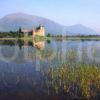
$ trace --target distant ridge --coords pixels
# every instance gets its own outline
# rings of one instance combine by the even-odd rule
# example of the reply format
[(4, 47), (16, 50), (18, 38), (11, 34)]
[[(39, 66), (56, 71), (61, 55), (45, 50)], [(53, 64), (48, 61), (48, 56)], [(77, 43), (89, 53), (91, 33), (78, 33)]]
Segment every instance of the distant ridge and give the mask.
[(4, 17), (0, 19), (0, 31), (16, 31), (20, 28), (19, 27), (25, 28), (29, 28), (36, 27), (41, 24), (43, 24), (45, 26), (46, 30), (46, 34), (51, 33), (53, 35), (80, 35), (78, 34), (83, 35), (97, 35), (98, 33), (93, 30), (92, 29), (87, 27), (80, 24), (75, 25), (71, 26), (64, 26), (57, 23), (53, 21), (46, 18), (41, 17), (27, 14), (23, 13), (12, 13), (14, 14), (10, 14), (6, 16), (4, 16)]
[(69, 34), (76, 35), (98, 35), (100, 33), (98, 33), (92, 29), (81, 24), (77, 24), (75, 25), (69, 26), (65, 29), (69, 32), (71, 33)]

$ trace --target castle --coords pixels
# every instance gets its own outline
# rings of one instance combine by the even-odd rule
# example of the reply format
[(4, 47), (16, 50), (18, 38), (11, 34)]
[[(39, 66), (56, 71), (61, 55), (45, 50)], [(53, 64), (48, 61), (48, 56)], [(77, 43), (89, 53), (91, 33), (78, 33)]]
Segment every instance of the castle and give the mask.
[(30, 29), (21, 28), (21, 32), (24, 32), (22, 33), (29, 35), (27, 34), (32, 33), (32, 37), (34, 38), (36, 36), (45, 36), (45, 27), (41, 25), (40, 26), (35, 29), (36, 28)]

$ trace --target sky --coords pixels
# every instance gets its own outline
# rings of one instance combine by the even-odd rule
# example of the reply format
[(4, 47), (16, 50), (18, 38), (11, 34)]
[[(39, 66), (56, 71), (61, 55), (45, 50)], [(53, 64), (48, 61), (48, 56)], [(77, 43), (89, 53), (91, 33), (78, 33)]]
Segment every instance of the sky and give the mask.
[(13, 13), (21, 12), (25, 13), (39, 16), (47, 18), (59, 23), (60, 24), (67, 26), (77, 24), (82, 24), (91, 28), (99, 32), (100, 32), (100, 4), (100, 0), (0, 0), (0, 18), (1, 18), (8, 14)]

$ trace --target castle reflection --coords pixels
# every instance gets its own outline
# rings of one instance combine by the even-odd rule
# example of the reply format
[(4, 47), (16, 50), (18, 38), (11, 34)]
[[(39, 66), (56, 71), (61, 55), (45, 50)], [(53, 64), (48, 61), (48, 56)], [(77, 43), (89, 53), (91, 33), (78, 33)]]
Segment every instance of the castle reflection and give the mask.
[(29, 41), (26, 37), (24, 40), (24, 44), (22, 45), (27, 46), (29, 46), (30, 45), (36, 48), (41, 50), (45, 49), (45, 41), (39, 40), (41, 41), (37, 41), (34, 39), (31, 40), (33, 41)]
[(45, 41), (40, 41), (36, 42), (34, 39), (32, 42), (33, 46), (41, 50), (45, 49)]

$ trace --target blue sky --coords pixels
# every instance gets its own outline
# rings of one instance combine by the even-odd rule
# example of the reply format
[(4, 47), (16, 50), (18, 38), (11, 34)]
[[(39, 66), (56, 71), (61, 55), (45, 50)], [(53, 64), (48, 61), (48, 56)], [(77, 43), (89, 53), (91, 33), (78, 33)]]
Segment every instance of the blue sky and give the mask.
[(70, 26), (68, 25), (78, 24), (82, 24), (92, 28), (100, 32), (100, 28), (99, 30), (100, 24), (100, 0), (0, 0), (0, 18), (1, 18), (6, 15), (10, 13), (22, 12), (34, 15), (41, 16), (47, 18), (48, 18), (57, 22), (63, 25)]

